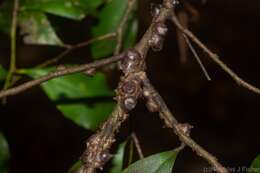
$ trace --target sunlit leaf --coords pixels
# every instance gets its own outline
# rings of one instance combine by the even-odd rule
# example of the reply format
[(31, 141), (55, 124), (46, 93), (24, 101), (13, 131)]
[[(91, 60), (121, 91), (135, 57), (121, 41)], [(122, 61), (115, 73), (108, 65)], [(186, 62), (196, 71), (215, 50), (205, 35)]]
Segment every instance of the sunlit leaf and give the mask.
[(19, 25), (21, 28), (21, 34), (24, 35), (24, 42), (27, 44), (32, 44), (51, 45), (55, 45), (62, 46), (63, 44), (61, 40), (59, 39), (54, 30), (50, 24), (45, 14), (41, 12), (21, 12), (19, 16)]
[(0, 81), (5, 79), (7, 75), (7, 71), (0, 65)]
[(121, 172), (123, 168), (124, 156), (126, 145), (127, 142), (122, 142), (124, 143), (121, 143), (118, 147), (117, 151), (113, 158), (112, 162), (113, 166), (112, 167), (109, 171), (109, 173), (119, 173)]
[(84, 18), (86, 15), (94, 10), (100, 5), (104, 2), (101, 0), (24, 0), (23, 7), (22, 5), (22, 10), (26, 10), (27, 11), (32, 10), (37, 11), (43, 11), (51, 14), (76, 20), (80, 20)]
[(172, 150), (170, 151), (161, 153), (153, 155), (138, 161), (129, 166), (129, 167), (122, 172), (123, 173), (165, 173), (172, 173), (172, 169), (179, 151), (175, 150)]
[[(112, 111), (115, 104), (112, 100), (114, 93), (108, 88), (105, 77), (102, 73), (97, 73), (94, 77), (89, 77), (83, 74), (75, 74), (57, 78), (49, 81), (41, 85), (44, 90), (50, 99), (55, 103), (57, 107), (64, 115), (66, 117), (74, 122), (79, 125), (85, 128), (95, 130), (99, 124), (105, 120), (109, 115)], [(34, 78), (37, 78), (46, 74), (52, 70), (50, 69), (29, 69), (20, 71), (29, 75)]]
[[(95, 37), (106, 34), (106, 33), (115, 32), (117, 29), (121, 21), (127, 7), (127, 4), (128, 0), (113, 0), (105, 6), (104, 7), (101, 11), (98, 17), (99, 21), (98, 25), (93, 27), (92, 32), (92, 36)], [(110, 54), (114, 51), (116, 45), (116, 41), (115, 38), (111, 38), (111, 39), (99, 41), (92, 44), (91, 48), (92, 54), (94, 58), (100, 58), (106, 56)], [(129, 22), (126, 28), (130, 28), (133, 30), (126, 29), (126, 34), (130, 34), (130, 41), (136, 39), (133, 39), (133, 36), (136, 36), (137, 31), (137, 27), (133, 27), (129, 25), (131, 23)], [(124, 43), (129, 45), (126, 47), (129, 47), (130, 43)], [(137, 16), (131, 15), (132, 18)], [(128, 20), (131, 21), (133, 20)]]
[(250, 168), (248, 172), (251, 173), (260, 173), (260, 155), (258, 155), (252, 163)]
[(10, 154), (8, 144), (3, 134), (0, 131), (0, 172), (3, 173), (8, 173), (8, 163), (10, 156)]

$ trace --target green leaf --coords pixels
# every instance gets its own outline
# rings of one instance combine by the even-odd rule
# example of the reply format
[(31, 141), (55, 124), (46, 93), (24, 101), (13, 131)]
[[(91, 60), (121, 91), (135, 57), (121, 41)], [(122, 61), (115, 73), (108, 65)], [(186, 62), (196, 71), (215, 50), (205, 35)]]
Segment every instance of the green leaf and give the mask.
[(55, 15), (68, 18), (70, 19), (79, 20), (83, 19), (86, 15), (94, 10), (100, 5), (104, 2), (101, 0), (24, 0), (25, 2), (23, 6), (22, 7), (23, 10), (29, 10), (42, 11)]
[(252, 163), (250, 168), (249, 173), (260, 173), (260, 155), (258, 155)]
[(118, 148), (116, 153), (113, 158), (112, 162), (113, 166), (112, 167), (109, 171), (109, 173), (119, 173), (121, 172), (123, 168), (124, 154), (127, 142), (125, 141), (126, 142), (121, 143)]
[(5, 79), (7, 75), (7, 71), (0, 65), (0, 81)]
[(80, 160), (78, 161), (69, 169), (68, 173), (74, 173), (78, 172), (78, 171), (81, 167), (83, 165), (81, 161)]
[(50, 45), (54, 45), (63, 46), (63, 42), (59, 39), (51, 25), (47, 18), (45, 14), (41, 12), (36, 12), (32, 11), (28, 12), (24, 11), (19, 14), (19, 25), (21, 28), (21, 34), (24, 35), (24, 42), (27, 44), (31, 44)]
[[(98, 17), (99, 21), (98, 25), (92, 28), (92, 38), (97, 37), (103, 35), (107, 33), (115, 32), (117, 29), (121, 21), (127, 7), (128, 0), (113, 0), (105, 6), (104, 7), (101, 11)], [(91, 47), (91, 51), (94, 58), (101, 58), (110, 54), (114, 51), (116, 45), (116, 41), (115, 38), (111, 38), (111, 39), (99, 41), (92, 44)], [(127, 33), (125, 30), (125, 33), (132, 35), (137, 33), (137, 28), (135, 27), (128, 27), (131, 25), (129, 25), (125, 28), (130, 28), (134, 29), (130, 32), (129, 29)], [(132, 15), (131, 17), (137, 17), (133, 15)], [(131, 43), (128, 43), (128, 48), (130, 44)], [(128, 36), (132, 38), (134, 37)]]
[(153, 155), (138, 161), (129, 166), (129, 167), (122, 172), (123, 173), (135, 173), (139, 172), (144, 173), (172, 173), (172, 168), (175, 162), (178, 152), (177, 150), (172, 150), (170, 151), (161, 153)]
[(8, 161), (10, 157), (10, 154), (8, 144), (3, 134), (0, 131), (0, 172), (3, 173), (7, 173), (8, 171)]
[(138, 19), (133, 17), (130, 21), (129, 23), (129, 27), (126, 29), (125, 34), (126, 32), (124, 39), (125, 37), (124, 42), (124, 48), (126, 49), (132, 47), (136, 41), (138, 30)]
[[(106, 82), (105, 76), (101, 73), (97, 73), (94, 77), (89, 77), (83, 74), (74, 74), (62, 77), (57, 78), (49, 81), (41, 85), (44, 90), (50, 99), (55, 103), (57, 107), (64, 115), (66, 117), (71, 120), (75, 123), (87, 129), (95, 130), (101, 122), (103, 122), (110, 114), (115, 104), (112, 100), (113, 95), (114, 97), (114, 92), (109, 89)], [(46, 69), (29, 69), (21, 70), (20, 73), (23, 73), (35, 78), (48, 74), (54, 68), (50, 68)]]

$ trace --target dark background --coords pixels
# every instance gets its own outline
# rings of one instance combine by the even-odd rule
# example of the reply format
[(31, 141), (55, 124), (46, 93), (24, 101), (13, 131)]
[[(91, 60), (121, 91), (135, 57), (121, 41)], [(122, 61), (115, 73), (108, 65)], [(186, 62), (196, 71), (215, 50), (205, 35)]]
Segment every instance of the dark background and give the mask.
[[(159, 53), (150, 52), (148, 59), (148, 74), (154, 84), (178, 119), (182, 122), (187, 122), (193, 125), (192, 136), (195, 140), (218, 158), (221, 163), (230, 168), (248, 167), (254, 158), (260, 153), (259, 123), (260, 109), (260, 97), (240, 87), (202, 52), (198, 51), (212, 78), (211, 82), (207, 81), (192, 55), (189, 54), (188, 63), (184, 65), (180, 63), (175, 27), (169, 22), (170, 31), (165, 43), (164, 49)], [(39, 87), (37, 87), (18, 95), (9, 98), (5, 106), (0, 105), (0, 129), (5, 135), (10, 145), (11, 155), (10, 168), (12, 173), (61, 173), (66, 172), (78, 158), (85, 147), (83, 142), (93, 132), (87, 131), (79, 127), (63, 117), (56, 109)], [(247, 1), (243, 0), (209, 0), (204, 5), (198, 0), (190, 1), (200, 13), (200, 19), (189, 27), (192, 31), (215, 52), (219, 54), (222, 60), (244, 79), (260, 88), (259, 72), (260, 62), (259, 53), (260, 47), (259, 43), (260, 19), (260, 0)], [(122, 131), (118, 136), (119, 142), (125, 139), (131, 131), (135, 131), (140, 140), (145, 156), (177, 147), (179, 142), (169, 129), (162, 128), (163, 124), (156, 114), (148, 113), (141, 101), (136, 110), (132, 112), (130, 120), (123, 126)], [(80, 23), (49, 16), (54, 26), (63, 26), (56, 29), (61, 37), (68, 43), (76, 43), (88, 39), (88, 26), (96, 22), (92, 19), (87, 18)], [(18, 67), (31, 67), (62, 51), (56, 47), (23, 46), (21, 37), (18, 42)], [(176, 162), (174, 171), (180, 173), (191, 173), (202, 172), (204, 167), (209, 167), (206, 162), (199, 158), (187, 147), (180, 154)], [(140, 0), (139, 5), (140, 37), (150, 23), (149, 0)], [(9, 40), (6, 35), (0, 34), (0, 62), (7, 67), (9, 58)], [(65, 61), (79, 62), (91, 61), (88, 48), (75, 52), (68, 56)], [(110, 74), (111, 87), (115, 88), (117, 79)], [(23, 79), (21, 83), (29, 79)]]

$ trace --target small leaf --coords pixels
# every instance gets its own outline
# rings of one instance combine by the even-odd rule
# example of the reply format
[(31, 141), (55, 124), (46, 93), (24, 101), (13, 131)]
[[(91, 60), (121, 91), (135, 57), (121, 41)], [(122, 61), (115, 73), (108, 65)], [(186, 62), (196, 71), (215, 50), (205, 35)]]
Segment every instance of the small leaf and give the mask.
[(7, 173), (8, 171), (8, 161), (10, 157), (10, 154), (8, 144), (5, 138), (1, 132), (0, 133), (0, 172), (3, 173)]
[(153, 155), (138, 161), (129, 166), (129, 167), (122, 172), (123, 173), (172, 173), (172, 169), (179, 151), (175, 150), (172, 150), (170, 151), (161, 153)]
[[(92, 36), (95, 37), (106, 34), (106, 33), (115, 32), (117, 29), (121, 21), (127, 7), (128, 0), (113, 0), (105, 6), (101, 11), (98, 17), (99, 21), (98, 25), (92, 28)], [(94, 58), (100, 58), (108, 55), (112, 53), (113, 52), (116, 45), (116, 41), (115, 38), (112, 38), (108, 40), (104, 40), (93, 43), (91, 47), (92, 54)], [(125, 27), (128, 28), (129, 26)]]
[(24, 35), (24, 42), (27, 44), (33, 44), (48, 45), (52, 45), (63, 46), (63, 42), (59, 39), (51, 25), (47, 18), (45, 14), (41, 12), (32, 11), (28, 12), (24, 11), (19, 14), (19, 25), (21, 28), (21, 34)]
[(78, 171), (81, 167), (83, 165), (81, 161), (80, 160), (78, 161), (69, 169), (68, 173), (77, 173)]
[(48, 13), (59, 16), (64, 17), (75, 20), (80, 20), (84, 18), (87, 14), (94, 10), (100, 5), (104, 2), (101, 0), (28, 0), (26, 1), (22, 7), (23, 10), (27, 10), (28, 11), (30, 10), (47, 12)]
[(124, 154), (126, 146), (126, 143), (128, 142), (124, 142), (120, 144), (115, 155), (114, 156), (112, 162), (113, 166), (112, 167), (109, 171), (109, 173), (119, 173), (121, 172), (123, 168)]
[(0, 81), (2, 80), (6, 80), (5, 79), (7, 75), (7, 71), (0, 65)]
[(260, 173), (260, 155), (258, 155), (252, 163), (250, 168), (249, 173)]
[[(87, 129), (95, 130), (101, 122), (103, 122), (110, 114), (115, 104), (112, 100), (114, 94), (108, 87), (106, 83), (105, 77), (102, 73), (97, 73), (94, 77), (89, 77), (83, 74), (74, 74), (62, 77), (57, 78), (49, 81), (41, 85), (44, 90), (50, 99), (55, 103), (57, 107), (64, 115), (66, 117), (71, 120), (75, 123)], [(46, 69), (28, 69), (20, 70), (20, 72), (28, 75), (35, 78), (48, 74), (53, 68)]]

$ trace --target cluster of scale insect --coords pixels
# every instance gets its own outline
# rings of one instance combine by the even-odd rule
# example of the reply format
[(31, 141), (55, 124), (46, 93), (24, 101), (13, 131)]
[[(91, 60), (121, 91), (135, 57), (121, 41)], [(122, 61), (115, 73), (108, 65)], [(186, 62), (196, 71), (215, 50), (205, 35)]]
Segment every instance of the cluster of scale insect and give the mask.
[[(160, 51), (163, 47), (163, 43), (168, 30), (167, 26), (164, 23), (160, 22), (156, 22), (153, 27), (152, 35), (149, 41), (148, 42), (151, 47), (153, 51)], [(154, 19), (157, 19), (159, 16), (162, 8), (165, 8), (161, 5), (153, 4), (151, 4), (150, 11), (151, 9), (151, 14)], [(168, 6), (171, 6), (175, 7), (181, 3), (177, 0), (172, 0), (168, 2), (171, 4)]]
[(140, 96), (141, 92), (140, 83), (141, 82), (137, 76), (136, 77), (135, 73), (142, 70), (143, 66), (142, 62), (143, 62), (142, 58), (138, 51), (134, 49), (129, 49), (126, 53), (124, 58), (119, 64), (120, 69), (122, 70), (125, 75), (122, 78), (117, 91), (118, 98), (121, 104), (125, 111), (129, 111), (135, 108), (137, 101)]
[(153, 51), (159, 51), (163, 48), (163, 44), (165, 39), (166, 33), (167, 35), (168, 30), (167, 26), (165, 24), (161, 22), (156, 22), (153, 27), (152, 35), (150, 40), (148, 42), (151, 47)]

